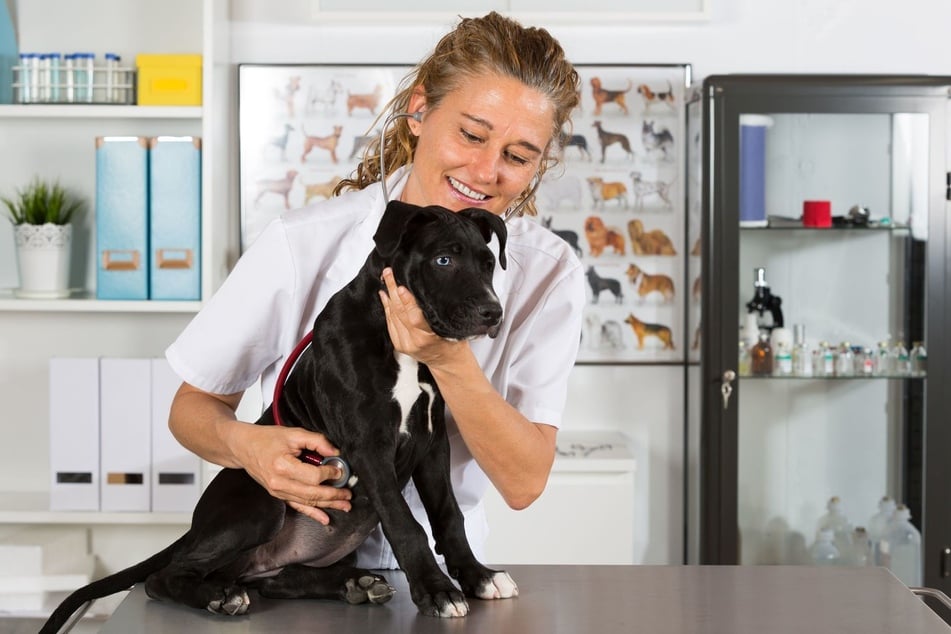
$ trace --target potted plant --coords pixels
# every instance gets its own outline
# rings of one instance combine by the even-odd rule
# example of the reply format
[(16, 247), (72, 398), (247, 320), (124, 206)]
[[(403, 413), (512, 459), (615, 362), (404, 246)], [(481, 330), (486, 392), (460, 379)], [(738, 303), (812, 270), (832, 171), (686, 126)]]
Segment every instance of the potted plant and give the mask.
[(14, 228), (20, 284), (16, 295), (29, 298), (59, 298), (69, 296), (69, 267), (72, 236), (71, 219), (83, 209), (83, 201), (73, 196), (57, 182), (49, 182), (37, 177), (22, 189), (18, 189), (14, 199), (0, 198), (5, 205)]

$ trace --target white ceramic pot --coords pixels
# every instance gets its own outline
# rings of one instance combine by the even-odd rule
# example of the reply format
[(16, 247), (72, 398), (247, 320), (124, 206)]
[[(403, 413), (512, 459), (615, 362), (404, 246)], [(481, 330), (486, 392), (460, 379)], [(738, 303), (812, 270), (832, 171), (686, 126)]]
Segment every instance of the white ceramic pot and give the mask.
[(32, 298), (60, 298), (69, 296), (69, 269), (72, 235), (72, 226), (47, 223), (43, 225), (20, 224), (14, 227), (18, 259), (20, 286), (16, 293), (19, 297)]

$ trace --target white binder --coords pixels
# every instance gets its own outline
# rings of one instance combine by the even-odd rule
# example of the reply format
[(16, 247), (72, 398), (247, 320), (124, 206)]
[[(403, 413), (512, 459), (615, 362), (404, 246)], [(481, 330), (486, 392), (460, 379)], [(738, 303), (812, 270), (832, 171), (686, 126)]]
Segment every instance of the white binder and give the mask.
[(151, 359), (101, 358), (100, 363), (100, 384), (101, 468), (101, 511), (133, 511), (146, 512), (150, 510), (151, 468)]
[(50, 452), (51, 481), (50, 486), (50, 509), (57, 511), (96, 511), (100, 510), (99, 360), (95, 358), (53, 358), (49, 360)]
[(151, 485), (152, 491), (151, 508), (152, 512), (189, 512), (193, 510), (201, 491), (201, 459), (181, 446), (168, 429), (167, 421), (172, 400), (182, 380), (174, 373), (164, 358), (151, 359), (151, 409), (152, 466), (151, 473)]

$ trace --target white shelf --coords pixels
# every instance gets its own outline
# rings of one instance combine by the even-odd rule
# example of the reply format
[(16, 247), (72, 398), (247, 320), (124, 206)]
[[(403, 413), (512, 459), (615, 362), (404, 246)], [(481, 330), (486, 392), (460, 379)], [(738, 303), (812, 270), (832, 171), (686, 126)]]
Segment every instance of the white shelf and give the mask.
[(72, 118), (103, 118), (114, 119), (118, 118), (163, 119), (201, 119), (203, 109), (199, 106), (147, 106), (125, 105), (85, 104), (13, 104), (11, 105), (0, 105), (0, 118), (53, 118), (57, 119)]
[(188, 525), (192, 519), (190, 513), (101, 512), (81, 511), (49, 511), (49, 494), (42, 492), (0, 492), (0, 524), (55, 524), (110, 525)]
[(126, 313), (197, 313), (203, 304), (199, 301), (167, 301), (145, 300), (100, 300), (82, 297), (63, 299), (29, 299), (17, 298), (8, 293), (0, 293), (0, 312), (77, 312)]

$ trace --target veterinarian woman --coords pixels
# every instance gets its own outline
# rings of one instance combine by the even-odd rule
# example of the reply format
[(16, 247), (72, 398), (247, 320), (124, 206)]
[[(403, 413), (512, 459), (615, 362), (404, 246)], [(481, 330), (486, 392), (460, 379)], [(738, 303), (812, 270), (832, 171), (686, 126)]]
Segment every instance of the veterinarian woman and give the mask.
[[(183, 445), (205, 459), (227, 467), (243, 468), (274, 496), (319, 522), (330, 521), (323, 509), (349, 510), (350, 491), (319, 484), (340, 475), (336, 466), (312, 466), (297, 459), (304, 448), (329, 456), (338, 453), (323, 436), (297, 428), (237, 424), (235, 411), (244, 391), (261, 376), (264, 395), (272, 394), (277, 373), (331, 295), (352, 279), (373, 247), (372, 237), (386, 205), (380, 179), (386, 176), (388, 197), (419, 205), (439, 205), (455, 210), (476, 206), (508, 218), (508, 270), (496, 270), (495, 287), (505, 310), (500, 336), (469, 341), (442, 340), (432, 333), (408, 290), (396, 287), (388, 269), (384, 274), (386, 292), (380, 292), (395, 349), (429, 366), (447, 403), (452, 450), (452, 481), (477, 557), (487, 530), (480, 501), (490, 481), (513, 509), (531, 505), (545, 487), (555, 454), (555, 438), (565, 402), (567, 378), (577, 353), (584, 300), (583, 270), (564, 242), (522, 214), (535, 214), (531, 189), (551, 163), (551, 145), (578, 101), (578, 76), (558, 43), (543, 29), (526, 28), (493, 12), (481, 18), (463, 19), (410, 75), (389, 108), (389, 113), (421, 113), (418, 118), (402, 117), (391, 122), (384, 147), (386, 175), (380, 174), (379, 142), (372, 145), (352, 177), (338, 185), (338, 196), (289, 213), (272, 223), (246, 252), (224, 284), (167, 351), (168, 361), (184, 381), (173, 402), (169, 427)], [(358, 565), (369, 568), (397, 568), (379, 529), (359, 550)], [(405, 493), (421, 525), (429, 526), (411, 483)]]

